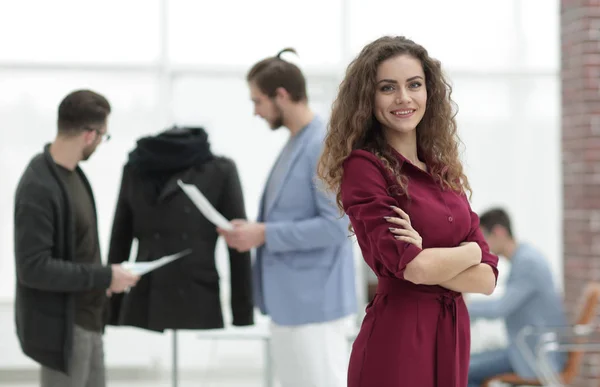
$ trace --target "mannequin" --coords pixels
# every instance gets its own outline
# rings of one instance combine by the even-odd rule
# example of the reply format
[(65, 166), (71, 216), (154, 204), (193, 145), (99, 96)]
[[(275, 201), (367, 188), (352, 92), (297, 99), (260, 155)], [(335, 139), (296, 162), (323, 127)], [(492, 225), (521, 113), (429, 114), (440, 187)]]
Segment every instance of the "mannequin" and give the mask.
[[(246, 217), (243, 196), (236, 166), (232, 160), (211, 154), (207, 132), (202, 128), (172, 127), (157, 135), (140, 138), (123, 169), (120, 191), (115, 212), (108, 259), (110, 264), (128, 261), (133, 238), (139, 241), (137, 262), (149, 261), (187, 249), (192, 249), (192, 253), (143, 276), (135, 287), (127, 294), (111, 296), (107, 324), (132, 326), (153, 331), (163, 331), (167, 329), (216, 329), (224, 327), (220, 298), (219, 277), (215, 262), (215, 248), (218, 236), (214, 225), (204, 218), (176, 183), (178, 179), (197, 186), (216, 209), (229, 219)], [(250, 254), (229, 249), (233, 325), (244, 326), (254, 324), (251, 288)]]

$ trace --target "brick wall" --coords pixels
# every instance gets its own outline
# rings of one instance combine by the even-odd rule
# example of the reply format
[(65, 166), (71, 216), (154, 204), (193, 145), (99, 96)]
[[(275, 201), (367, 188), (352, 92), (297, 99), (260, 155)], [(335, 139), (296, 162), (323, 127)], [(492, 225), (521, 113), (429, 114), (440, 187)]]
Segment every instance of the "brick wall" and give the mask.
[[(593, 280), (600, 280), (600, 0), (561, 0), (561, 42), (562, 120), (563, 190), (564, 281), (568, 309), (572, 317), (581, 292), (586, 282)], [(598, 386), (598, 380), (591, 382), (599, 373), (600, 355), (586, 355), (581, 377), (573, 386)]]

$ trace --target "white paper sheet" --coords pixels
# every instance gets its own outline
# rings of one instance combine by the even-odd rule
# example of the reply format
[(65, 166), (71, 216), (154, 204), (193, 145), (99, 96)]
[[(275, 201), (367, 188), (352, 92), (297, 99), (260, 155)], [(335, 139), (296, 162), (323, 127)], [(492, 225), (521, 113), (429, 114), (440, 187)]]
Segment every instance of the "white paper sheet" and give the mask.
[(172, 255), (162, 257), (157, 260), (146, 262), (124, 262), (121, 264), (123, 268), (137, 275), (143, 275), (178, 259), (191, 253), (192, 249), (188, 249)]
[(177, 183), (190, 199), (207, 219), (217, 226), (227, 231), (233, 230), (233, 226), (222, 214), (217, 211), (195, 185), (183, 183), (180, 179)]

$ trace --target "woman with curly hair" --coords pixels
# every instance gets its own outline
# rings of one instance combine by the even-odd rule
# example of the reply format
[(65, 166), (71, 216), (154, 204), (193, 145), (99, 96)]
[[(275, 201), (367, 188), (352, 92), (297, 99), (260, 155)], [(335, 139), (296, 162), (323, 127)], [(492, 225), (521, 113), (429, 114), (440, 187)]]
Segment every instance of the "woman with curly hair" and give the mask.
[(348, 374), (348, 387), (463, 387), (467, 385), (470, 345), (469, 315), (461, 292), (491, 294), (496, 286), (498, 258), (491, 254), (479, 227), (479, 218), (471, 209), (467, 195), (470, 187), (459, 158), (457, 132), (450, 87), (443, 75), (440, 62), (431, 58), (423, 47), (404, 37), (382, 37), (367, 45), (349, 66), (334, 103), (324, 150), (318, 166), (319, 176), (337, 196), (338, 207), (348, 215), (365, 260), (378, 277), (378, 288), (374, 299), (368, 304), (360, 332), (353, 345)]

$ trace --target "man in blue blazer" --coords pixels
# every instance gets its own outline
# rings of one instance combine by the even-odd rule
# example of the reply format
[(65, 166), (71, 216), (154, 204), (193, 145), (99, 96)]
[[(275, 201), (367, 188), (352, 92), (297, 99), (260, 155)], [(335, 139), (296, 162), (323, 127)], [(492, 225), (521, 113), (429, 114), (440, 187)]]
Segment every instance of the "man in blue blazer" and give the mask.
[[(509, 344), (507, 348), (482, 352), (471, 357), (469, 376), (469, 387), (480, 386), (483, 381), (491, 377), (506, 373), (516, 373), (522, 378), (536, 379), (536, 374), (532, 364), (524, 357), (517, 346), (516, 339), (522, 328), (529, 326), (541, 328), (546, 327), (559, 327), (567, 325), (562, 299), (557, 289), (547, 260), (539, 251), (527, 244), (516, 242), (513, 236), (509, 216), (503, 209), (495, 208), (489, 210), (480, 216), (480, 226), (492, 252), (508, 259), (512, 263), (504, 294), (498, 299), (475, 301), (468, 303), (470, 318), (503, 319), (505, 322)], [(566, 360), (564, 354), (557, 354), (551, 361), (556, 372), (562, 370)], [(528, 346), (535, 348), (536, 337), (529, 337)]]
[(253, 265), (255, 300), (262, 313), (271, 316), (271, 342), (276, 373), (283, 387), (345, 387), (348, 357), (347, 338), (349, 319), (357, 310), (353, 249), (348, 229), (348, 218), (341, 216), (332, 197), (321, 188), (316, 177), (316, 168), (325, 135), (325, 123), (313, 113), (308, 104), (305, 79), (299, 67), (279, 57), (287, 49), (254, 65), (248, 74), (247, 79), (256, 114), (268, 122), (273, 131), (284, 126), (290, 131), (290, 137), (280, 154), (269, 176), (260, 205), (260, 214), (256, 223), (234, 219), (234, 231), (219, 230), (230, 246), (244, 252), (256, 247), (256, 259)]

